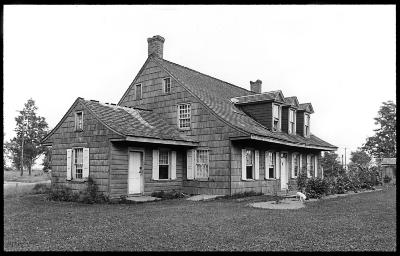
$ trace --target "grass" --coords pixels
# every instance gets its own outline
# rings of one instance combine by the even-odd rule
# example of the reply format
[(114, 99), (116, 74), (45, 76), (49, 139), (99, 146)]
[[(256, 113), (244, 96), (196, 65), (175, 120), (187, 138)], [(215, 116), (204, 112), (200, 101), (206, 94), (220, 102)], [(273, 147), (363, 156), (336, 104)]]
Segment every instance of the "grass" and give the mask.
[(49, 173), (46, 173), (39, 169), (33, 169), (31, 173), (31, 177), (30, 175), (29, 177), (28, 170), (24, 170), (23, 176), (20, 176), (20, 172), (19, 170), (15, 170), (3, 171), (4, 177), (4, 181), (9, 181), (26, 182), (30, 182), (28, 183), (43, 181), (50, 180), (50, 176), (51, 177)]
[(177, 199), (141, 204), (124, 205), (118, 204), (90, 205), (75, 203), (46, 201), (44, 195), (31, 195), (14, 199), (4, 199), (4, 251), (25, 250), (81, 250), (112, 251), (146, 251), (175, 250), (192, 251), (202, 250), (209, 251), (219, 250), (235, 251), (239, 250), (268, 251), (396, 251), (396, 211), (395, 186), (380, 191), (352, 195), (345, 197), (306, 203), (306, 207), (298, 210), (279, 210), (257, 209), (248, 207), (249, 200), (245, 201), (226, 199), (203, 202), (194, 202), (181, 199)]

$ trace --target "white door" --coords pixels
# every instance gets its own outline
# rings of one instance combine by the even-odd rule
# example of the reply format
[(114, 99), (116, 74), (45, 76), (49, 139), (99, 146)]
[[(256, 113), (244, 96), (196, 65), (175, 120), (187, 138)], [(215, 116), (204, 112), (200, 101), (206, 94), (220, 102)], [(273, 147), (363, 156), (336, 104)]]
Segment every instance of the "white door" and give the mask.
[(287, 154), (285, 153), (283, 153), (281, 158), (281, 190), (289, 188), (287, 184), (288, 182), (288, 178), (287, 161)]
[(140, 152), (129, 152), (129, 157), (128, 178), (128, 194), (137, 194), (142, 192), (142, 170), (141, 172), (142, 166), (142, 153)]

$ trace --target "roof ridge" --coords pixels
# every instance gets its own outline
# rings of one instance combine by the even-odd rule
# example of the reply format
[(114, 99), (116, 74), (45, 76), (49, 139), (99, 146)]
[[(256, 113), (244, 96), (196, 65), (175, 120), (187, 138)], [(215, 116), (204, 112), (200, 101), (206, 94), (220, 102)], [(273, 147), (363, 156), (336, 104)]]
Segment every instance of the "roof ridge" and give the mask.
[(219, 81), (231, 86), (244, 90), (247, 92), (253, 93), (255, 93), (251, 91), (244, 88), (230, 83), (214, 77), (200, 72), (198, 71), (187, 67), (170, 61), (156, 57), (151, 57), (154, 58), (155, 58), (159, 60), (165, 61), (174, 65), (187, 69), (200, 74), (208, 77)]

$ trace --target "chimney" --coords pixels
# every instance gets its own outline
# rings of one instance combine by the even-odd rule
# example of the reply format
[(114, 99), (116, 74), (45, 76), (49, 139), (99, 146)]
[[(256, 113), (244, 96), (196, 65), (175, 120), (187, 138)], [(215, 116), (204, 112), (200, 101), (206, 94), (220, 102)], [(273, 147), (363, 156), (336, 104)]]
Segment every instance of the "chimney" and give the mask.
[(148, 43), (148, 56), (153, 55), (160, 58), (163, 58), (163, 44), (165, 40), (164, 38), (158, 35), (157, 35), (147, 39)]
[(250, 81), (250, 90), (253, 92), (257, 93), (261, 93), (262, 85), (262, 81), (258, 79), (254, 82)]

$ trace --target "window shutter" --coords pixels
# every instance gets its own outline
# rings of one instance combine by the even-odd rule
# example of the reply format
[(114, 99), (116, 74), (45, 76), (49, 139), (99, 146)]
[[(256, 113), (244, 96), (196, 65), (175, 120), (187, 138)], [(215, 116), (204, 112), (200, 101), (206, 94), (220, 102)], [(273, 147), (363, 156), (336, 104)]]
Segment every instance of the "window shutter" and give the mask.
[(193, 180), (194, 178), (194, 149), (189, 149), (191, 150), (187, 150), (187, 179), (189, 180)]
[(302, 167), (302, 154), (297, 155), (299, 156), (299, 170), (298, 175), (299, 175), (303, 172)]
[(242, 180), (246, 180), (246, 149), (242, 149), (242, 170), (241, 177), (242, 175)]
[(269, 179), (269, 159), (268, 161), (269, 157), (269, 152), (267, 151), (265, 151), (265, 177), (264, 175), (265, 179)]
[(171, 178), (172, 180), (176, 179), (176, 151), (171, 151)]
[(292, 153), (291, 158), (291, 168), (292, 166), (291, 171), (292, 175), (290, 176), (293, 178), (295, 178), (295, 173), (294, 169), (295, 163), (294, 159), (295, 155), (296, 154)]
[(257, 180), (259, 179), (259, 150), (255, 150), (255, 154), (254, 169), (255, 170), (254, 173), (254, 179)]
[(89, 177), (89, 148), (83, 148), (83, 171), (82, 176), (84, 179)]
[(307, 177), (310, 178), (311, 176), (310, 171), (310, 167), (311, 157), (312, 156), (308, 155), (306, 157), (306, 163), (307, 173)]
[(276, 175), (276, 179), (279, 179), (280, 177), (280, 153), (278, 152), (276, 152), (276, 167), (275, 165), (276, 170), (275, 171)]
[(321, 177), (323, 180), (323, 168), (321, 164)]
[(153, 162), (152, 175), (152, 179), (154, 180), (158, 180), (159, 178), (159, 150), (155, 149), (153, 151)]
[(71, 149), (67, 149), (67, 180), (71, 180), (72, 178), (72, 173), (71, 168), (72, 170), (71, 166), (72, 162), (71, 157), (72, 159), (72, 151)]
[(317, 155), (315, 155), (314, 158), (314, 177), (317, 177), (317, 174), (318, 167), (317, 163), (318, 165)]

